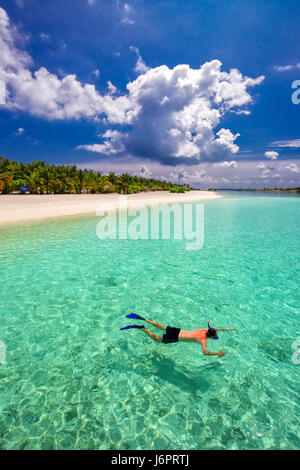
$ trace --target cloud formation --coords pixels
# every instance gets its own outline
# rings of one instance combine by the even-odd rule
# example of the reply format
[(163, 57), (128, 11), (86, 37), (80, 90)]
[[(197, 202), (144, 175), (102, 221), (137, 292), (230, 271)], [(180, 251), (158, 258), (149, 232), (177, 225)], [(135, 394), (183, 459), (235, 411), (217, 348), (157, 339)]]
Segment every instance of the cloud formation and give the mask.
[(236, 161), (232, 160), (234, 161), (225, 161), (218, 163), (215, 164), (215, 166), (224, 167), (231, 168), (229, 167), (236, 168), (237, 168), (238, 165)]
[(295, 70), (300, 69), (300, 62), (297, 62), (299, 63), (284, 65), (278, 65), (274, 66), (274, 69), (279, 72), (283, 72)]
[(294, 139), (290, 140), (287, 140), (275, 141), (271, 143), (271, 146), (275, 147), (279, 147), (285, 148), (283, 147), (296, 148), (300, 148), (300, 139)]
[(26, 130), (22, 127), (19, 127), (15, 133), (15, 134), (19, 136), (23, 134), (25, 131)]
[[(205, 161), (214, 161), (223, 160), (238, 152), (239, 148), (235, 141), (240, 134), (233, 134), (230, 129), (222, 128), (218, 130), (222, 117), (229, 111), (235, 111), (242, 107), (251, 103), (252, 99), (247, 89), (262, 82), (265, 77), (259, 77), (255, 79), (245, 77), (235, 68), (228, 73), (221, 71), (221, 61), (213, 60), (204, 64), (198, 69), (193, 69), (188, 65), (179, 65), (171, 69), (165, 65), (151, 69), (142, 74), (135, 80), (127, 84), (128, 94), (122, 97), (125, 101), (123, 113), (119, 114), (118, 124), (129, 126), (125, 134), (119, 133), (117, 146), (122, 139), (124, 151), (128, 154), (144, 158), (156, 159), (163, 162), (172, 164), (182, 161), (193, 163), (200, 160)], [(104, 147), (96, 143), (80, 147), (103, 153)], [(107, 154), (112, 153), (111, 138), (106, 147)], [(110, 119), (109, 112), (106, 117)], [(103, 137), (105, 146), (105, 135)]]
[(33, 72), (31, 70), (33, 62), (30, 56), (17, 46), (19, 33), (10, 22), (5, 10), (0, 7), (0, 80), (5, 84), (7, 92), (5, 107), (9, 109), (18, 110), (48, 119), (101, 119), (108, 126), (117, 126), (126, 130), (117, 130), (112, 127), (102, 134), (102, 143), (82, 144), (79, 148), (106, 155), (113, 155), (125, 154), (159, 161), (173, 165), (182, 162), (192, 164), (201, 161), (216, 161), (229, 160), (239, 149), (236, 140), (239, 134), (221, 126), (222, 119), (227, 112), (240, 113), (250, 111), (244, 108), (253, 101), (247, 89), (260, 84), (264, 79), (263, 75), (254, 79), (242, 75), (238, 69), (232, 69), (228, 72), (221, 71), (222, 63), (218, 60), (212, 60), (195, 69), (183, 63), (171, 69), (165, 65), (153, 68), (146, 67), (138, 49), (134, 48), (138, 58), (135, 70), (141, 75), (127, 84), (125, 93), (117, 95), (115, 87), (109, 82), (107, 94), (100, 94), (93, 84), (83, 84), (73, 74), (60, 78), (43, 67)]
[(108, 122), (113, 123), (122, 121), (125, 110), (130, 107), (127, 96), (116, 99), (112, 98), (109, 93), (103, 96), (99, 94), (93, 84), (83, 84), (78, 81), (75, 74), (67, 75), (61, 80), (57, 75), (53, 74), (43, 67), (32, 73), (30, 69), (33, 63), (31, 57), (16, 45), (22, 39), (13, 25), (11, 25), (6, 11), (0, 7), (0, 82), (6, 91), (5, 107), (12, 110), (19, 110), (48, 119), (66, 119), (95, 118), (106, 113)]
[(279, 154), (278, 152), (274, 151), (267, 151), (266, 150), (265, 155), (266, 158), (274, 160), (278, 158)]
[(134, 71), (138, 74), (146, 73), (149, 69), (149, 68), (145, 63), (142, 58), (140, 54), (139, 48), (132, 46), (129, 49), (135, 52), (137, 56), (137, 61), (135, 66)]
[(293, 163), (289, 163), (283, 167), (285, 169), (290, 171), (294, 173), (299, 173), (299, 169), (297, 165), (298, 164), (291, 162)]
[(82, 168), (90, 168), (107, 173), (112, 170), (119, 174), (127, 172), (134, 175), (150, 177), (166, 180), (181, 184), (188, 183), (191, 187), (205, 189), (212, 187), (217, 188), (254, 188), (295, 187), (300, 185), (299, 177), (300, 173), (299, 163), (295, 160), (287, 160), (283, 161), (277, 160), (260, 162), (251, 160), (235, 162), (208, 162), (191, 165), (183, 164), (176, 167), (171, 167), (160, 162), (147, 160), (143, 163), (139, 160), (132, 157), (128, 157), (124, 158), (114, 157), (114, 159), (105, 159), (100, 162), (82, 163), (76, 164)]
[(150, 178), (152, 175), (152, 173), (150, 169), (145, 165), (143, 165), (139, 171), (135, 172), (135, 175), (141, 177), (146, 178)]

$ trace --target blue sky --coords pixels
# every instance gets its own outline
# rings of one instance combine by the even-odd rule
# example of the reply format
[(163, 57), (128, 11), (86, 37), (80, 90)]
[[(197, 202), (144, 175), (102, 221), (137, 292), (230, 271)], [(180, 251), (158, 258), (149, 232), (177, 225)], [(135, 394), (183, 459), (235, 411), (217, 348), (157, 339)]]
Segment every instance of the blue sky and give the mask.
[(300, 5), (299, 0), (166, 0), (162, 1), (84, 0), (0, 0), (0, 154), (11, 159), (26, 161), (42, 159), (52, 163), (75, 163), (81, 167), (132, 173), (190, 183), (194, 187), (267, 187), (300, 185), (300, 137), (299, 128), (300, 106), (292, 102), (292, 82), (300, 80), (299, 29)]

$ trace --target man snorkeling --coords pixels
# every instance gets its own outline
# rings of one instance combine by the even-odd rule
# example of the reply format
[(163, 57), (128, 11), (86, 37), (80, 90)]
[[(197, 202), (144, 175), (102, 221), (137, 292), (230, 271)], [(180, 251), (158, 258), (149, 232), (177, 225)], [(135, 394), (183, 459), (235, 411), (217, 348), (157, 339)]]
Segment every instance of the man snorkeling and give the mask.
[(208, 328), (194, 330), (190, 331), (182, 329), (172, 327), (168, 326), (164, 326), (156, 322), (148, 320), (136, 314), (132, 313), (125, 316), (128, 318), (133, 318), (144, 321), (166, 332), (164, 334), (159, 336), (145, 329), (144, 325), (130, 325), (119, 330), (123, 330), (133, 328), (137, 328), (142, 330), (156, 342), (161, 342), (166, 344), (175, 342), (182, 341), (196, 342), (201, 344), (203, 351), (204, 355), (213, 355), (224, 356), (226, 352), (224, 350), (215, 353), (207, 350), (207, 339), (218, 339), (217, 331), (234, 331), (234, 329), (215, 329), (210, 327), (208, 322)]

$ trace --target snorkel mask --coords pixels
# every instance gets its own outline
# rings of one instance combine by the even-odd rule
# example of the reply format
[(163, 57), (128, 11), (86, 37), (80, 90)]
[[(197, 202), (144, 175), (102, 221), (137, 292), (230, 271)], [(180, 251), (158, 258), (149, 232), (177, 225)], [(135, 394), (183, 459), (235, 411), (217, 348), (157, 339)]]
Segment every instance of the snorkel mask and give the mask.
[[(213, 337), (215, 338), (211, 338), (217, 340), (218, 338), (218, 336)], [(211, 328), (209, 322), (208, 323), (208, 328), (210, 329)]]

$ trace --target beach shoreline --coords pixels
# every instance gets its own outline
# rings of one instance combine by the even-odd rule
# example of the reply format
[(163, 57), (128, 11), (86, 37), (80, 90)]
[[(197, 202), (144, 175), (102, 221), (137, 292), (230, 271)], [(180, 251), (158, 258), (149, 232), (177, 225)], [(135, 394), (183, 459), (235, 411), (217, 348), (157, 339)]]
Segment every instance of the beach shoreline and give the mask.
[[(0, 226), (48, 219), (52, 218), (81, 215), (86, 215), (95, 213), (100, 204), (110, 204), (112, 208), (119, 209), (119, 194), (113, 194), (68, 194), (46, 195), (22, 195), (16, 194), (4, 195), (0, 195)], [(209, 200), (213, 200), (222, 198), (222, 196), (208, 191), (203, 191), (197, 190), (180, 194), (166, 191), (146, 192), (127, 195), (127, 203), (128, 207), (135, 207), (140, 205), (149, 206), (155, 204), (162, 204), (203, 202)]]

